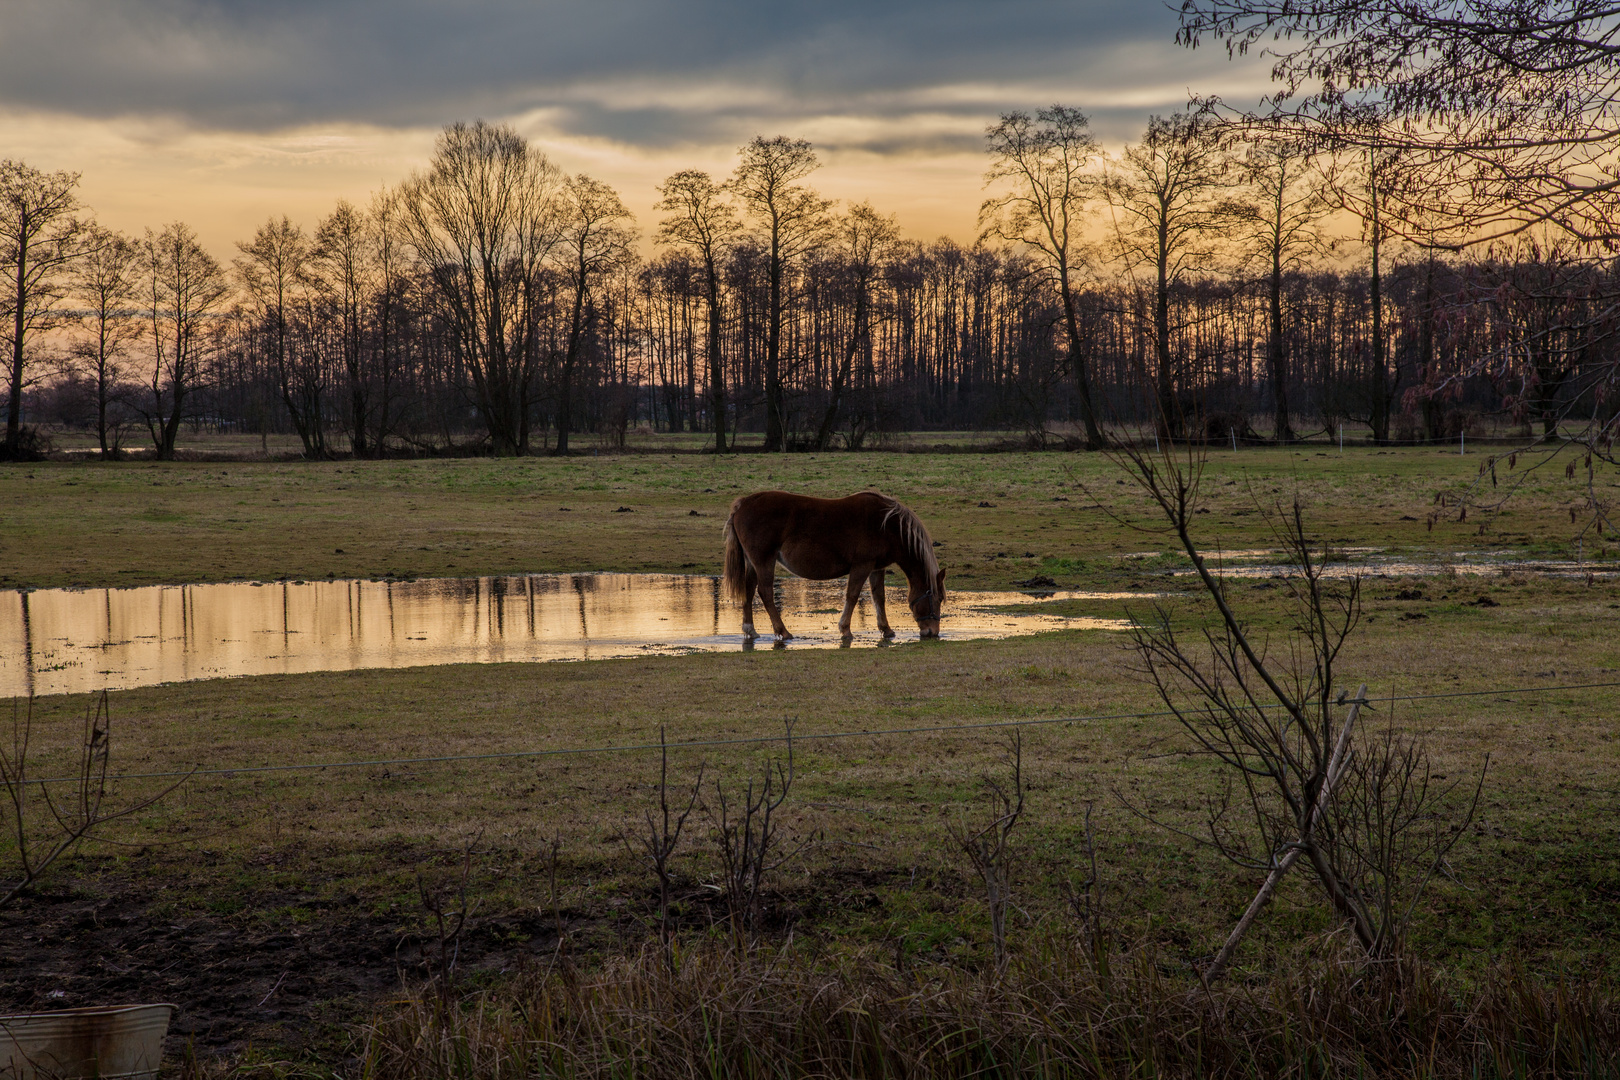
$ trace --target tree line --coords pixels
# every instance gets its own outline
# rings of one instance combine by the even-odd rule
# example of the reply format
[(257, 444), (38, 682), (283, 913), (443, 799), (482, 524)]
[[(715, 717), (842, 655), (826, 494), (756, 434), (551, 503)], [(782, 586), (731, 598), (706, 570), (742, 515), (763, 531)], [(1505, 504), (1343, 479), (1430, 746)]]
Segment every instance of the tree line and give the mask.
[[(8, 322), (6, 454), (29, 452), (28, 417), (91, 426), (108, 457), (140, 434), (166, 459), (187, 421), (250, 432), (295, 431), (308, 458), (458, 451), (567, 454), (583, 432), (621, 443), (637, 428), (701, 433), (716, 452), (733, 448), (740, 432), (762, 432), (765, 450), (863, 448), (900, 429), (1013, 429), (1037, 445), (1101, 446), (1122, 426), (1174, 439), (1292, 440), (1348, 422), (1367, 425), (1376, 441), (1453, 439), (1489, 410), (1549, 437), (1572, 415), (1606, 429), (1614, 420), (1615, 233), (1602, 227), (1609, 190), (1595, 183), (1558, 201), (1544, 174), (1557, 126), (1542, 115), (1543, 145), (1525, 161), (1475, 133), (1493, 105), (1462, 88), (1418, 138), (1413, 101), (1386, 93), (1380, 113), (1341, 94), (1242, 115), (1210, 100), (1150, 121), (1140, 139), (1115, 156), (1101, 151), (1081, 110), (1065, 106), (1006, 114), (986, 131), (987, 191), (974, 244), (904, 239), (894, 216), (865, 202), (839, 207), (808, 182), (820, 163), (810, 143), (782, 136), (750, 140), (725, 179), (688, 169), (663, 180), (649, 250), (617, 191), (586, 175), (566, 175), (511, 128), (480, 122), (446, 127), (427, 168), (357, 207), (343, 200), (311, 228), (272, 216), (222, 265), (182, 222), (130, 238), (95, 223), (75, 197), (78, 175), (0, 162), (0, 308)], [(1182, 34), (1246, 47), (1258, 25), (1305, 17), (1260, 3), (1188, 0)], [(1387, 50), (1404, 40), (1356, 24), (1358, 7), (1321, 5)], [(1495, 153), (1495, 191), (1458, 162)], [(1499, 182), (1506, 161), (1526, 175), (1516, 190)], [(1305, 35), (1320, 70), (1332, 43)], [(1366, 87), (1402, 72), (1359, 75)]]

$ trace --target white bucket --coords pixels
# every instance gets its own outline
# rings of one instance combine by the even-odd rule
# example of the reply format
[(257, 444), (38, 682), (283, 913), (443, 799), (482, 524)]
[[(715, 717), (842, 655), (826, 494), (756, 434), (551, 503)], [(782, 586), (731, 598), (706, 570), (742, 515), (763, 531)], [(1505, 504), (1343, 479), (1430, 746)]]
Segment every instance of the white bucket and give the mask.
[(0, 1077), (4, 1080), (65, 1080), (92, 1077), (103, 1079), (150, 1080), (156, 1076), (161, 1058), (162, 1044), (174, 1007), (170, 1003), (89, 1008), (0, 1016)]

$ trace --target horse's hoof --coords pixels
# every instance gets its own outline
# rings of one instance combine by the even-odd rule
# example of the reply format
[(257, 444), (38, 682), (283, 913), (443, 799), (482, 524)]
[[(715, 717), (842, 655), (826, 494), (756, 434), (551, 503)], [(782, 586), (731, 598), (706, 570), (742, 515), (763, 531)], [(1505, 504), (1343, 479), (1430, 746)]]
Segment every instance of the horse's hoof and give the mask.
[(789, 632), (784, 630), (775, 634), (775, 640), (780, 641), (786, 641), (791, 639), (795, 636)]
[(889, 628), (882, 628), (881, 635), (883, 638), (888, 639), (895, 637), (895, 632)]
[(851, 629), (847, 626), (839, 626), (839, 632), (842, 639), (851, 639), (853, 636)]
[(742, 628), (743, 635), (745, 639), (752, 640), (758, 636), (754, 628), (751, 624), (745, 624)]

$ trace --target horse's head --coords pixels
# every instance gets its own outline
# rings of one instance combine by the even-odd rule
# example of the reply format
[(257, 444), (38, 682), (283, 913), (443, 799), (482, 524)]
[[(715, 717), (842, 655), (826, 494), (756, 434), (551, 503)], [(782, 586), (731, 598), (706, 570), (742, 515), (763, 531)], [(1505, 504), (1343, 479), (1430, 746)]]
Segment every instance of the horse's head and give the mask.
[(945, 598), (944, 582), (946, 573), (942, 567), (930, 583), (926, 577), (910, 581), (908, 604), (919, 627), (921, 639), (939, 638), (941, 608)]

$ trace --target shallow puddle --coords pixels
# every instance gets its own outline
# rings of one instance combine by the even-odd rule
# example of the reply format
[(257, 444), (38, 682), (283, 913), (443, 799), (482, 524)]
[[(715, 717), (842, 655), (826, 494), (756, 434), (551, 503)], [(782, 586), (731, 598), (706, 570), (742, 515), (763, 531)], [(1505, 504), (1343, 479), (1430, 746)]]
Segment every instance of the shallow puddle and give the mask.
[[(1620, 575), (1613, 563), (1578, 562), (1573, 560), (1528, 561), (1522, 560), (1493, 560), (1484, 556), (1470, 557), (1463, 553), (1456, 561), (1418, 562), (1376, 555), (1364, 556), (1353, 554), (1346, 558), (1334, 559), (1322, 567), (1323, 576), (1329, 578), (1417, 577), (1459, 575), (1482, 577), (1520, 574), (1569, 579), (1609, 579)], [(1229, 564), (1210, 557), (1207, 564), (1211, 570), (1233, 578), (1269, 578), (1293, 576), (1299, 572), (1297, 567), (1284, 563)], [(1174, 576), (1192, 576), (1193, 570), (1166, 572)]]
[[(217, 584), (93, 590), (58, 589), (0, 593), (0, 697), (72, 693), (233, 676), (476, 662), (586, 660), (643, 655), (744, 649), (739, 606), (722, 596), (718, 580), (708, 576), (580, 574), (383, 582), (360, 580)], [(1124, 619), (1067, 617), (1015, 608), (1051, 599), (1107, 600), (1121, 594), (957, 592), (948, 597), (942, 631), (944, 639), (999, 638), (1063, 628), (1126, 629)], [(836, 648), (845, 585), (788, 579), (780, 582), (784, 622), (796, 636), (789, 648)], [(889, 619), (900, 643), (917, 638), (901, 581), (887, 589)], [(856, 648), (882, 645), (869, 594), (864, 592), (851, 624)], [(769, 626), (763, 611), (757, 610), (756, 626)], [(752, 647), (772, 648), (769, 637)]]
[[(1480, 550), (1454, 552), (1425, 561), (1401, 558), (1374, 547), (1333, 547), (1323, 570), (1324, 577), (1395, 577), (1451, 575), (1502, 576), (1520, 573), (1548, 577), (1605, 579), (1620, 576), (1620, 570), (1613, 561), (1568, 560), (1527, 560), (1515, 557), (1512, 551)], [(1295, 566), (1278, 561), (1284, 553), (1277, 549), (1250, 549), (1224, 551), (1212, 550), (1205, 553), (1207, 567), (1225, 576), (1246, 578), (1290, 576), (1298, 572)], [(1194, 572), (1189, 568), (1155, 569), (1145, 572), (1169, 577), (1191, 576)], [(1161, 552), (1134, 552), (1119, 557), (1126, 562), (1163, 556)]]

